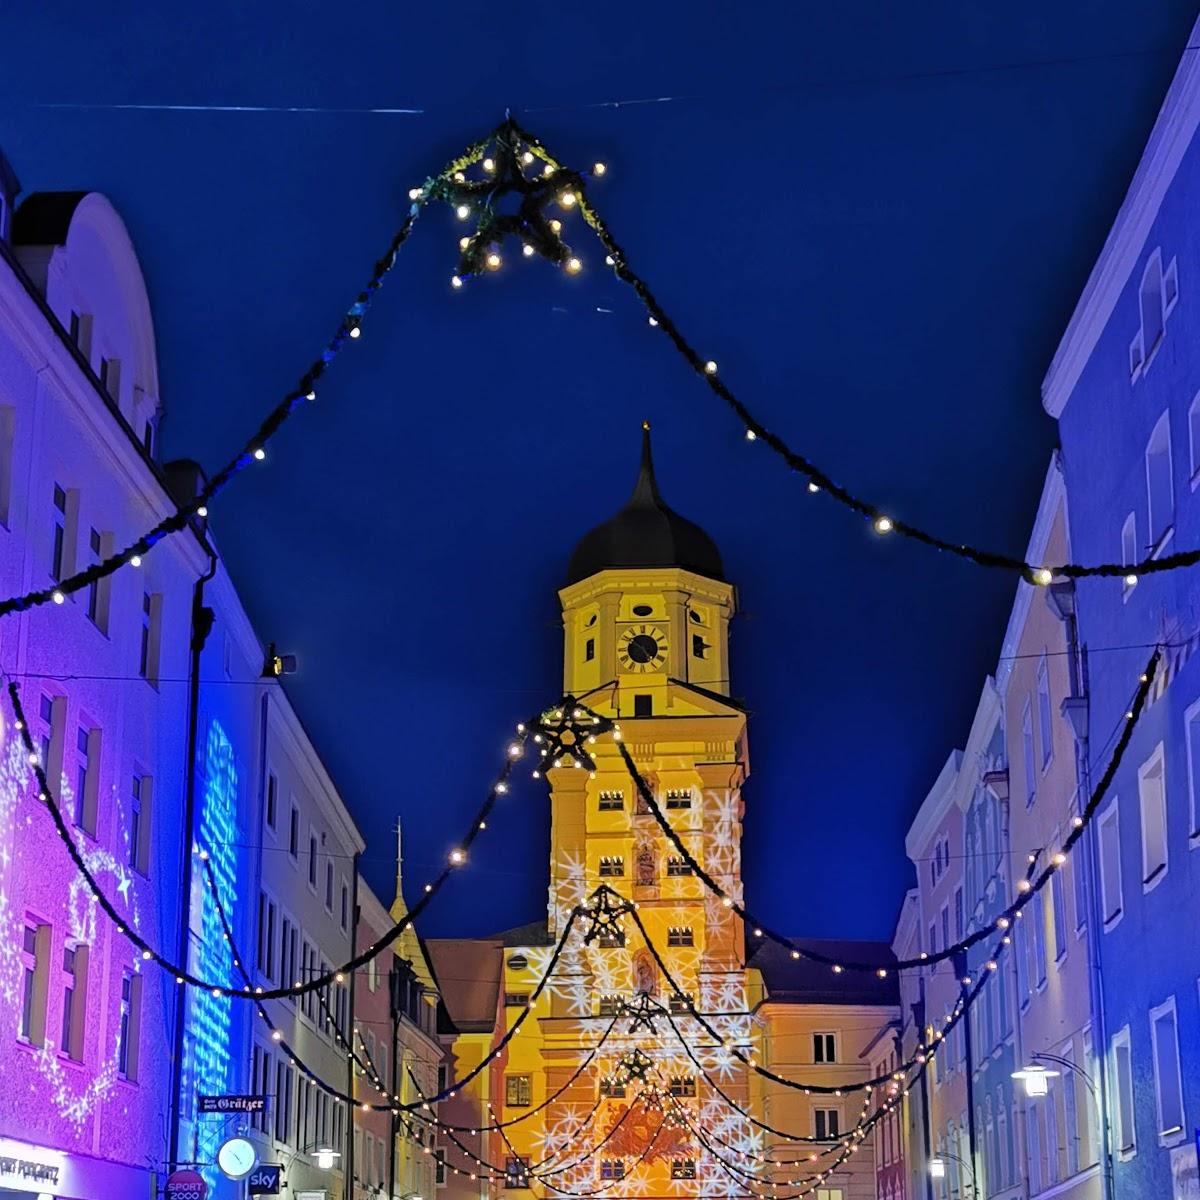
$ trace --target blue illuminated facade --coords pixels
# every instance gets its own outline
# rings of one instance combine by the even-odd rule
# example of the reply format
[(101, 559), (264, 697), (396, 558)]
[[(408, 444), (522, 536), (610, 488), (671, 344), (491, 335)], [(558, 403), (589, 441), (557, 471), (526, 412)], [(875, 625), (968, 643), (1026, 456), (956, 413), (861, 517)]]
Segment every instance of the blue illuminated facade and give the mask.
[[(1195, 568), (1161, 575), (1079, 581), (1078, 626), (1087, 657), (1089, 762), (1092, 780), (1099, 778), (1153, 643), (1167, 644), (1160, 677), (1092, 833), (1098, 870), (1099, 934), (1109, 1109), (1114, 1137), (1114, 1177), (1117, 1197), (1173, 1196), (1197, 1176), (1195, 1135), (1200, 1119), (1200, 801), (1200, 585)], [(1082, 562), (1137, 560), (1200, 545), (1200, 250), (1200, 145), (1200, 62), (1185, 55), (1127, 196), (1043, 385), (1044, 406), (1059, 421), (1073, 559)]]

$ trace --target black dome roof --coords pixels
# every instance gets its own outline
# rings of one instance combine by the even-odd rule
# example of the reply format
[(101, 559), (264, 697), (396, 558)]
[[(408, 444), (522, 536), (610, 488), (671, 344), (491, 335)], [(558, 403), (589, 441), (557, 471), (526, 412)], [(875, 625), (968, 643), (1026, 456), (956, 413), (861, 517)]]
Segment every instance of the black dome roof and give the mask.
[(589, 532), (580, 540), (571, 557), (565, 582), (569, 585), (608, 568), (679, 567), (713, 579), (723, 580), (723, 568), (720, 553), (712, 539), (698, 526), (677, 514), (665, 504), (658, 490), (652, 462), (649, 427), (647, 422), (643, 427), (643, 442), (640, 469), (632, 495), (624, 507), (609, 520)]

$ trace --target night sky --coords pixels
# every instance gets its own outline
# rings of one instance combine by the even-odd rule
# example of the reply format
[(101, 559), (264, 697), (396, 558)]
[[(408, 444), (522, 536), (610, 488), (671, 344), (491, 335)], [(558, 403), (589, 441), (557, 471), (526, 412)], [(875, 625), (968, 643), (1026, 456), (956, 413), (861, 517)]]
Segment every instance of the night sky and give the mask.
[[(249, 6), (6, 4), (0, 60), (0, 142), (27, 190), (92, 188), (108, 194), (128, 224), (147, 276), (158, 336), (166, 455), (222, 464), (321, 347), (401, 220), (408, 190), (511, 109), (566, 162), (611, 164), (592, 196), (668, 311), (763, 421), (857, 492), (948, 537), (1023, 552), (1054, 436), (1038, 384), (1130, 178), (1195, 16), (1194, 2), (1158, 0), (1131, 20), (1128, 0), (1006, 5), (972, 2), (695, 4), (281, 4)], [(211, 526), (261, 635), (302, 659), (287, 688), (367, 839), (367, 878), (390, 897), (392, 825), (404, 816), (409, 893), (441, 863), (485, 793), (513, 724), (558, 695), (561, 641), (555, 592), (576, 539), (624, 503), (636, 473), (640, 420), (652, 420), (660, 486), (668, 502), (716, 538), (744, 610), (733, 631), (733, 690), (751, 709), (745, 852), (748, 900), (777, 927), (799, 935), (888, 937), (910, 872), (902, 835), (947, 754), (965, 738), (984, 677), (993, 668), (1016, 581), (872, 532), (743, 438), (740, 427), (654, 331), (575, 217), (567, 231), (588, 267), (579, 279), (522, 260), (456, 294), (448, 286), (461, 227), (443, 210), (422, 218), (356, 343), (274, 445), (269, 462), (236, 482), (214, 507)], [(486, 933), (544, 913), (548, 844), (547, 798), (531, 783), (507, 797), (464, 873), (429, 911), (424, 934)], [(305, 107), (320, 113), (129, 110), (119, 105)], [(414, 115), (366, 114), (374, 107), (422, 109)]]

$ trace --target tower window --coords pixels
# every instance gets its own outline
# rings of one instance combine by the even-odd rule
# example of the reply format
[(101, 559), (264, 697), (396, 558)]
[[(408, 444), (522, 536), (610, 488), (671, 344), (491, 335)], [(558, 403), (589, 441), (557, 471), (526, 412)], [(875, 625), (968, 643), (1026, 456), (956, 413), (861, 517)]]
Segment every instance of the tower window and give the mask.
[(639, 604), (632, 607), (632, 611), (633, 615), (639, 617), (648, 617), (654, 614), (652, 606), (645, 604)]
[(518, 1074), (505, 1076), (506, 1105), (513, 1107), (522, 1107), (529, 1106), (532, 1101), (531, 1075), (526, 1074)]
[(708, 644), (701, 635), (694, 634), (692, 637), (692, 650), (693, 656), (699, 659), (705, 659), (710, 648)]
[(692, 805), (692, 794), (691, 789), (667, 789), (666, 794), (666, 809), (690, 809)]
[(669, 856), (667, 862), (667, 875), (670, 877), (678, 877), (689, 876), (693, 874), (691, 867), (683, 857), (679, 856)]
[(690, 947), (694, 945), (694, 935), (691, 927), (670, 927), (668, 931), (668, 947)]
[(634, 699), (634, 717), (649, 717), (653, 715), (652, 696), (648, 694), (635, 694)]
[(599, 793), (598, 802), (598, 810), (603, 811), (622, 811), (624, 806), (624, 795), (622, 791), (604, 790)]
[(674, 1015), (684, 1015), (688, 1014), (693, 1003), (693, 996), (689, 993), (676, 993), (670, 996), (668, 1004), (670, 1013)]
[(618, 1014), (622, 1002), (621, 997), (613, 994), (605, 994), (600, 997), (599, 1004), (599, 1016), (605, 1016), (612, 1017)]
[(669, 1091), (672, 1096), (683, 1098), (694, 1098), (697, 1094), (695, 1077), (688, 1075), (677, 1075), (671, 1077), (669, 1083)]
[(610, 927), (604, 932), (600, 934), (597, 940), (599, 946), (603, 948), (622, 948), (625, 944), (625, 938), (624, 931), (618, 928), (614, 928)]
[(595, 638), (588, 638), (585, 643), (584, 648), (584, 661), (593, 661), (595, 657)]
[(624, 877), (624, 861), (622, 856), (601, 856), (599, 863), (599, 877)]
[(694, 1159), (677, 1159), (672, 1161), (671, 1168), (671, 1179), (676, 1180), (696, 1180), (696, 1165)]
[(625, 1085), (617, 1080), (606, 1078), (600, 1081), (599, 1091), (601, 1098), (624, 1098), (626, 1094)]
[(625, 1165), (623, 1160), (617, 1159), (602, 1159), (600, 1165), (600, 1179), (612, 1181), (623, 1179), (625, 1174)]

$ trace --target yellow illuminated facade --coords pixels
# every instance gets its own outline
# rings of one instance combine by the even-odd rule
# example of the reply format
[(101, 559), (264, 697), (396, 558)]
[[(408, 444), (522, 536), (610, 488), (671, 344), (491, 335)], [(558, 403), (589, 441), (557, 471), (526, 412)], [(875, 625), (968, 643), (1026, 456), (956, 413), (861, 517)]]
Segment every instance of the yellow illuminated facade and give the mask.
[[(731, 1196), (769, 1190), (772, 1177), (759, 1161), (771, 1140), (729, 1102), (758, 1115), (771, 1105), (767, 1089), (736, 1055), (767, 1059), (770, 1012), (763, 980), (747, 963), (743, 922), (696, 877), (639, 797), (615, 742), (602, 736), (593, 747), (595, 772), (565, 766), (548, 769), (552, 827), (547, 920), (490, 939), (499, 957), (493, 1027), (481, 1033), (478, 1020), (453, 1041), (456, 1077), (492, 1051), (493, 1062), (471, 1089), (480, 1125), (507, 1123), (471, 1144), (506, 1177), (452, 1177), (448, 1185), (462, 1195)], [(646, 435), (638, 484), (627, 507), (581, 541), (560, 596), (564, 633), (563, 692), (619, 724), (620, 734), (667, 820), (693, 856), (734, 901), (741, 900), (742, 787), (749, 772), (745, 712), (729, 695), (729, 630), (737, 599), (708, 536), (666, 508), (655, 483)], [(578, 914), (542, 995), (534, 994), (572, 917), (604, 885), (634, 904), (646, 938), (631, 914), (620, 917), (618, 930), (585, 945), (590, 919)], [(649, 1057), (644, 1081), (624, 1077), (634, 1049)], [(450, 942), (433, 944), (435, 964), (464, 962)], [(497, 1051), (500, 1035), (531, 1005), (525, 1024), (506, 1047)], [(628, 1013), (644, 997), (666, 1010), (641, 1021)], [(785, 1109), (808, 1128), (814, 1117), (798, 1100)], [(852, 1200), (875, 1193), (833, 1189), (821, 1200)], [(691, 1004), (718, 1030), (713, 1038), (689, 1011)], [(661, 1104), (644, 1096), (654, 1088), (669, 1094)], [(662, 1103), (687, 1115), (665, 1120)], [(838, 1080), (856, 1073), (843, 1065)]]

